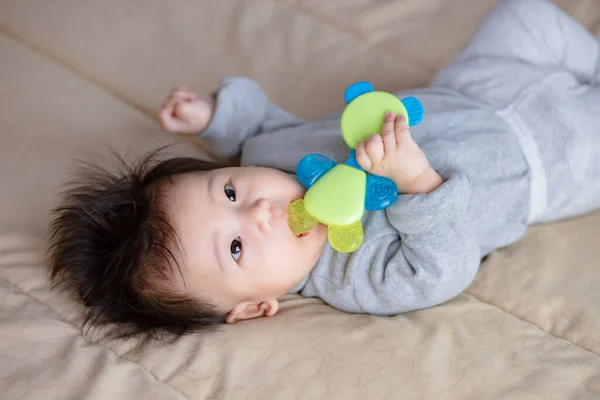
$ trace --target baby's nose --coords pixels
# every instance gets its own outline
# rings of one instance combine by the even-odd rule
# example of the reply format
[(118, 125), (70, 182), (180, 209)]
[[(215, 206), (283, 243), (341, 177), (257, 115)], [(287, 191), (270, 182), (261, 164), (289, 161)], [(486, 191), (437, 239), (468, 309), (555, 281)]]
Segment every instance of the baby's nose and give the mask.
[(271, 226), (270, 221), (271, 217), (270, 206), (269, 202), (263, 199), (260, 199), (254, 203), (250, 211), (250, 217), (253, 223), (256, 224), (261, 232), (266, 233), (271, 230)]

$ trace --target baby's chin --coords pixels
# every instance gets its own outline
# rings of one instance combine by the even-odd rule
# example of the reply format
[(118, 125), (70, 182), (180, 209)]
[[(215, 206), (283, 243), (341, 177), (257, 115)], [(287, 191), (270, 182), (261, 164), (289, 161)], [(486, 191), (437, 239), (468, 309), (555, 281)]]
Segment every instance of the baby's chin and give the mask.
[(301, 256), (306, 258), (308, 263), (310, 264), (309, 269), (312, 269), (318, 260), (324, 249), (327, 239), (327, 226), (319, 223), (319, 224), (306, 233), (299, 235), (296, 240), (298, 245), (302, 250)]

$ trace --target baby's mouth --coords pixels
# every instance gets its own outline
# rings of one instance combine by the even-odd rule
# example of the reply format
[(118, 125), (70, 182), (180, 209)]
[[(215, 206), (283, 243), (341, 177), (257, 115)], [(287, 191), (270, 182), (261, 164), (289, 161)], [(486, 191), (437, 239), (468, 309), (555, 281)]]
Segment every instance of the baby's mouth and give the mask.
[(312, 228), (310, 231), (301, 233), (294, 236), (298, 237), (296, 238), (301, 238), (305, 237), (311, 233), (312, 232)]

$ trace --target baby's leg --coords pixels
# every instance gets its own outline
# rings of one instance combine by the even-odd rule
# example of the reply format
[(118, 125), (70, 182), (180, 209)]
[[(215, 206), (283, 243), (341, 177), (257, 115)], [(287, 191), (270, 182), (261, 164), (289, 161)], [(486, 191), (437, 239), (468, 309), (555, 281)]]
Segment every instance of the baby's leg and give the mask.
[(563, 86), (557, 79), (555, 87), (549, 85), (546, 89), (519, 105), (520, 114), (528, 126), (536, 143), (540, 159), (543, 165), (545, 183), (544, 210), (531, 222), (549, 222), (582, 215), (600, 208), (600, 112), (600, 84), (582, 84), (578, 86)]
[[(544, 0), (506, 0), (486, 20), (480, 29), (484, 32), (467, 47), (460, 57), (466, 59), (485, 55), (491, 58), (513, 58), (517, 61), (533, 65), (553, 75), (546, 84), (540, 84), (538, 89), (531, 91), (531, 96), (523, 97), (508, 106), (520, 111), (522, 119), (532, 132), (544, 165), (547, 195), (546, 212), (539, 216), (535, 222), (548, 222), (581, 215), (600, 208), (600, 94), (600, 41), (580, 24), (554, 5)], [(575, 78), (571, 84), (567, 78), (560, 78), (560, 71), (565, 71)]]
[(499, 108), (508, 106), (511, 100), (546, 73), (550, 73), (554, 70), (567, 70), (583, 82), (600, 82), (599, 62), (600, 56), (600, 47), (597, 39), (576, 21), (553, 4), (545, 0), (503, 0), (484, 20), (463, 50), (450, 65), (438, 75), (432, 84), (448, 87), (460, 91), (469, 96)]
[(483, 56), (514, 59), (540, 66), (558, 66), (589, 80), (598, 70), (598, 43), (591, 33), (555, 5), (545, 0), (505, 0), (485, 19), (474, 38), (459, 58), (470, 58)]
[(531, 169), (532, 190), (530, 216), (532, 222), (546, 222), (579, 215), (600, 207), (600, 97), (600, 43), (592, 34), (554, 5), (544, 0), (505, 0), (487, 16), (464, 49), (452, 63), (438, 75), (432, 84), (456, 91), (478, 103), (484, 103), (503, 117), (518, 137)]

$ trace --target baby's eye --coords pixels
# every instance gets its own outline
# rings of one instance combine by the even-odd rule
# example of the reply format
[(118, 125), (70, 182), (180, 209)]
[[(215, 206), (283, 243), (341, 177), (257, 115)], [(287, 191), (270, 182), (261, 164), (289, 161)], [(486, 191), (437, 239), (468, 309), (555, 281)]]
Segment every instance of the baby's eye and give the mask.
[(236, 194), (234, 189), (230, 184), (226, 184), (224, 188), (224, 192), (229, 200), (233, 202), (237, 201), (236, 200)]
[(232, 258), (237, 262), (241, 256), (242, 250), (242, 243), (240, 237), (238, 236), (231, 242), (230, 249)]

